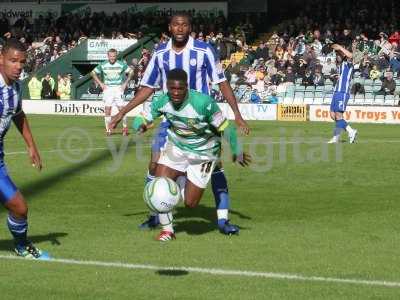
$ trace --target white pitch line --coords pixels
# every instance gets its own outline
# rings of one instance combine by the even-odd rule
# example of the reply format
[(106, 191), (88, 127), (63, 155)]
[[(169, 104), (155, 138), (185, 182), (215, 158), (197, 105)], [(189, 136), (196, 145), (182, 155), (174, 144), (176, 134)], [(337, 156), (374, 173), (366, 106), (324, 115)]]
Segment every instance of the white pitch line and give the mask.
[[(271, 144), (275, 145), (280, 144), (307, 144), (314, 145), (318, 143), (314, 141), (309, 141), (305, 140), (306, 141), (275, 141), (269, 142), (271, 141), (266, 141), (266, 144)], [(400, 140), (367, 140), (363, 141), (357, 141), (358, 144), (379, 143), (400, 143)], [(107, 150), (110, 148), (106, 147), (97, 147), (93, 148), (84, 148), (68, 149), (68, 151), (96, 151)], [(62, 152), (66, 150), (64, 149), (49, 149), (51, 150), (46, 150), (38, 151), (41, 153), (53, 153)], [(23, 154), (27, 154), (27, 151), (14, 151), (12, 152), (6, 152), (5, 155), (8, 156)], [(257, 144), (262, 145), (262, 143), (243, 143), (243, 145), (250, 145)], [(149, 148), (152, 146), (149, 144), (145, 144), (141, 147), (145, 148)]]
[(35, 262), (41, 262), (58, 263), (70, 265), (77, 265), (90, 266), (105, 267), (125, 269), (142, 270), (167, 271), (182, 271), (205, 274), (227, 276), (250, 277), (257, 277), (269, 279), (274, 279), (296, 281), (318, 282), (348, 284), (372, 286), (377, 286), (395, 288), (400, 288), (400, 282), (376, 280), (354, 279), (336, 278), (332, 277), (308, 276), (297, 274), (292, 274), (268, 272), (261, 272), (237, 270), (231, 270), (208, 268), (186, 267), (166, 267), (153, 265), (135, 264), (116, 262), (92, 261), (68, 259), (53, 259), (46, 261), (27, 260), (16, 256), (8, 255), (0, 255), (0, 259), (15, 260)]

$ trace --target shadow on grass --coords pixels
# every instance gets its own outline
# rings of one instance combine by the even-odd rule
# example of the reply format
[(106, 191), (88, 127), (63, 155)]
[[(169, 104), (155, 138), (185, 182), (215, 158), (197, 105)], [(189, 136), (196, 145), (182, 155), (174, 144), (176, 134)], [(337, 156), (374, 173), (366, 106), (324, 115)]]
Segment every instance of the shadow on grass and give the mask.
[(185, 270), (159, 270), (155, 272), (155, 273), (161, 276), (184, 276), (189, 274), (189, 272)]
[[(34, 244), (39, 244), (43, 242), (51, 242), (52, 245), (61, 245), (61, 243), (58, 238), (62, 238), (68, 235), (69, 234), (61, 232), (57, 232), (55, 233), (51, 233), (44, 235), (38, 235), (28, 236), (28, 239)], [(5, 240), (0, 240), (0, 251), (9, 251), (13, 249), (14, 247), (14, 240), (12, 239), (9, 239)]]

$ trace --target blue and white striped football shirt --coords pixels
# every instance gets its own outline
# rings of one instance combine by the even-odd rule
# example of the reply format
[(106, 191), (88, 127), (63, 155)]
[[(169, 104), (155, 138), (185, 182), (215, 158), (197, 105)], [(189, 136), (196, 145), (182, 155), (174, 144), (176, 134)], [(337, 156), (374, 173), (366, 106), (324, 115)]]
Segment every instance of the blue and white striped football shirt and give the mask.
[(352, 63), (344, 60), (339, 68), (339, 77), (337, 82), (335, 88), (334, 92), (344, 93), (349, 94), (350, 90), (350, 84), (352, 77), (353, 69), (353, 65)]
[(188, 84), (189, 88), (208, 95), (210, 92), (209, 83), (217, 84), (226, 80), (220, 61), (211, 45), (201, 41), (195, 40), (190, 36), (184, 49), (178, 53), (173, 50), (172, 45), (172, 39), (167, 43), (163, 43), (157, 48), (148, 65), (142, 78), (141, 85), (153, 88), (160, 88), (167, 93), (166, 78), (167, 73), (171, 70), (177, 68), (185, 70), (188, 75)]
[(0, 160), (4, 158), (3, 143), (4, 137), (11, 125), (12, 118), (16, 115), (22, 111), (21, 86), (18, 81), (9, 86), (5, 82), (3, 77), (0, 73)]

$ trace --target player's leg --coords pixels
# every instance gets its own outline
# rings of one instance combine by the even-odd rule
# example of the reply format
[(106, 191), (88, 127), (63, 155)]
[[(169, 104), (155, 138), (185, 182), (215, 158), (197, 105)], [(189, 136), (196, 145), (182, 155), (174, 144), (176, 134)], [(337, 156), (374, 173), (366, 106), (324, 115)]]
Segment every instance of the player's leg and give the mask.
[[(118, 87), (116, 90), (115, 96), (115, 102), (118, 109), (119, 112), (124, 106), (125, 105), (124, 100), (124, 91), (120, 88), (122, 87)], [(124, 136), (128, 136), (129, 132), (128, 133), (127, 115), (125, 115), (122, 120), (122, 135)]]
[(346, 94), (342, 103), (342, 105), (340, 108), (339, 107), (341, 116), (338, 116), (336, 117), (339, 118), (341, 117), (342, 123), (341, 125), (344, 130), (348, 133), (349, 141), (350, 143), (354, 143), (357, 137), (358, 133), (358, 131), (357, 130), (352, 128), (349, 123), (344, 120), (344, 116), (343, 115), (346, 110), (348, 101), (350, 97), (350, 95)]
[(212, 189), (214, 196), (217, 213), (217, 221), (218, 227), (221, 233), (230, 235), (239, 233), (239, 227), (236, 225), (230, 224), (229, 219), (230, 200), (227, 181), (222, 164), (219, 162), (216, 166), (211, 176), (211, 183)]
[(113, 99), (113, 92), (111, 87), (108, 87), (104, 90), (103, 95), (103, 99), (105, 107), (105, 115), (104, 119), (105, 123), (106, 135), (111, 135), (112, 132), (108, 125), (111, 121), (111, 114)]
[(8, 211), (7, 224), (10, 232), (14, 239), (15, 245), (15, 250), (18, 255), (26, 258), (43, 259), (47, 259), (49, 258), (48, 254), (38, 249), (27, 239), (28, 223), (28, 208), (25, 200), (8, 175), (4, 165), (0, 166), (0, 201)]
[[(152, 143), (151, 152), (151, 156), (148, 169), (147, 175), (145, 181), (145, 185), (154, 179), (158, 160), (159, 160), (161, 151), (164, 147), (167, 141), (167, 130), (170, 125), (168, 121), (164, 121), (160, 123), (160, 124), (154, 136)], [(156, 228), (159, 224), (159, 219), (156, 213), (150, 211), (148, 218), (142, 223), (139, 226), (140, 229), (152, 229)]]
[(344, 128), (343, 127), (344, 123), (340, 120), (344, 121), (341, 113), (340, 109), (343, 105), (342, 106), (343, 101), (341, 93), (334, 93), (332, 99), (330, 107), (330, 115), (332, 119), (336, 123), (334, 124), (333, 137), (327, 142), (330, 143), (338, 143), (340, 140), (340, 135), (342, 131)]
[[(161, 225), (162, 229), (160, 233), (156, 238), (157, 240), (162, 241), (167, 241), (175, 239), (175, 235), (173, 225), (173, 215), (172, 210), (171, 212), (158, 214), (159, 221)], [(176, 181), (178, 177), (184, 175), (183, 171), (174, 169), (167, 165), (162, 164), (158, 164), (156, 168), (155, 177), (166, 177), (170, 178), (175, 181)]]
[(105, 124), (106, 134), (107, 136), (111, 135), (112, 132), (110, 128), (109, 130), (109, 124), (111, 121), (111, 113), (112, 107), (110, 106), (105, 106)]

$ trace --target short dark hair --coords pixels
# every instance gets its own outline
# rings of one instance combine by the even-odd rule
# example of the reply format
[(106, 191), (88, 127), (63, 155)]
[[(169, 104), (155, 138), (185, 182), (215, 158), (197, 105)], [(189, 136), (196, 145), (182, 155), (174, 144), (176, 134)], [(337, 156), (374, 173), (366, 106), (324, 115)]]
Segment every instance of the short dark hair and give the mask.
[(17, 39), (15, 38), (9, 38), (11, 39), (7, 39), (3, 46), (1, 53), (2, 51), (2, 55), (11, 49), (17, 50), (21, 52), (25, 52), (26, 50), (26, 48), (24, 44)]
[(182, 81), (186, 83), (187, 83), (187, 74), (184, 70), (175, 68), (169, 71), (167, 75), (167, 80)]
[(182, 17), (187, 18), (188, 21), (191, 26), (192, 22), (192, 18), (190, 14), (184, 11), (180, 11), (182, 12), (177, 12), (172, 15), (169, 20), (169, 23), (171, 23), (174, 18), (177, 17)]
[(111, 48), (106, 52), (109, 53), (117, 53), (118, 52), (115, 48)]

